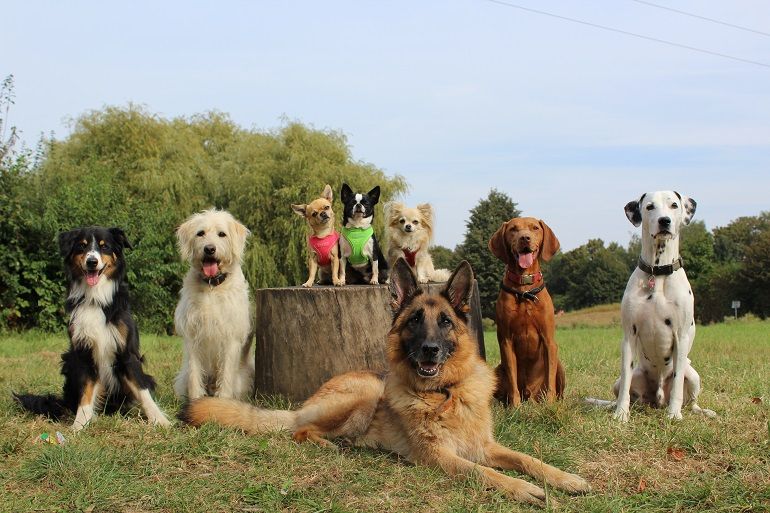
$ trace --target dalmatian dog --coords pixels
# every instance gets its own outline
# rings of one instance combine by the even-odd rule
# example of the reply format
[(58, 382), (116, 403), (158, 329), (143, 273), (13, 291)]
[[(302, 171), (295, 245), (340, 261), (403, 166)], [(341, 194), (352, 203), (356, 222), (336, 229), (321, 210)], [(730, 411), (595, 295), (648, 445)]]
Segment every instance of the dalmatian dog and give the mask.
[(586, 400), (590, 403), (610, 408), (615, 407), (614, 419), (624, 422), (628, 421), (631, 401), (661, 408), (667, 405), (667, 418), (682, 419), (682, 404), (690, 403), (693, 412), (715, 418), (716, 412), (698, 407), (697, 398), (700, 391), (700, 377), (692, 366), (688, 356), (693, 344), (696, 328), (694, 318), (694, 299), (679, 251), (679, 234), (682, 226), (689, 224), (696, 210), (696, 201), (673, 191), (658, 191), (644, 194), (639, 199), (629, 202), (625, 207), (626, 216), (635, 227), (642, 226), (642, 249), (638, 264), (627, 284), (621, 304), (621, 321), (623, 332), (621, 347), (621, 373), (613, 388), (617, 401)]

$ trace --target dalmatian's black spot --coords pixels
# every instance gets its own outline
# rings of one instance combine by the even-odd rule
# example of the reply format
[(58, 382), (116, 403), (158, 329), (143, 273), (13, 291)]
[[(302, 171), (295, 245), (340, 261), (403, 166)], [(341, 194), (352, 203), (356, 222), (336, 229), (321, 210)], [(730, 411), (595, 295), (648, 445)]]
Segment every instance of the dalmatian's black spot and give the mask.
[(688, 295), (692, 295), (692, 291), (690, 290), (688, 290)]
[(659, 264), (660, 260), (659, 256), (657, 259), (656, 257), (655, 264)]
[(637, 332), (637, 328), (635, 324), (631, 327), (633, 328), (633, 333), (636, 334)]
[(666, 318), (664, 322), (665, 322), (666, 325), (671, 326), (672, 322), (671, 324), (671, 320), (670, 318)]
[(669, 356), (664, 358), (664, 362), (667, 364), (669, 364), (671, 360), (671, 356)]
[(648, 295), (647, 300), (651, 300), (653, 296), (653, 294), (649, 294), (651, 295)]

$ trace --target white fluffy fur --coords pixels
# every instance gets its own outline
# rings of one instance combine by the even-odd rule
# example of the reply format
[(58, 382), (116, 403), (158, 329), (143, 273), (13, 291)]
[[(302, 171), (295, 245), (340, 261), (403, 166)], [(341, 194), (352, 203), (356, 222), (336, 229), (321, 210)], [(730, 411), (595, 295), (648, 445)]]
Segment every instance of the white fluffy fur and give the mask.
[[(176, 230), (181, 257), (190, 263), (190, 268), (184, 280), (175, 314), (175, 330), (184, 339), (182, 368), (175, 381), (174, 387), (176, 395), (192, 400), (208, 394), (226, 398), (244, 398), (251, 394), (253, 387), (254, 363), (250, 356), (251, 336), (251, 310), (248, 285), (241, 269), (242, 258), (249, 231), (228, 212), (212, 209), (192, 215)], [(211, 286), (203, 280), (202, 270), (203, 248), (208, 244), (215, 244), (220, 272), (228, 275), (218, 286)]]
[[(386, 257), (391, 269), (398, 258), (404, 256), (404, 249), (412, 252), (417, 251), (415, 258), (415, 269), (419, 283), (436, 282), (446, 282), (452, 273), (446, 269), (435, 269), (429, 250), (433, 235), (433, 211), (430, 204), (420, 204), (415, 208), (408, 208), (403, 203), (391, 202), (385, 205), (384, 210), (387, 224)], [(411, 231), (407, 231), (407, 227), (411, 227)]]

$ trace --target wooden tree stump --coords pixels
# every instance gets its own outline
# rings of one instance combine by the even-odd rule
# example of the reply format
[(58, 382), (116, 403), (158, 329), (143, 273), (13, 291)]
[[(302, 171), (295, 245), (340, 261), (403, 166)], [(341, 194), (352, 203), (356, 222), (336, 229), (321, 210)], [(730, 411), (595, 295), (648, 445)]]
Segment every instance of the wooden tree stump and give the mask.
[[(305, 400), (324, 382), (335, 375), (352, 370), (384, 370), (388, 367), (385, 352), (387, 334), (392, 322), (388, 286), (363, 285), (338, 287), (325, 286), (258, 289), (255, 295), (256, 315), (255, 386), (257, 393), (283, 395), (294, 401)], [(470, 331), (477, 339), (480, 355), (485, 358), (478, 287), (475, 282), (471, 302)], [(444, 283), (422, 285), (423, 289), (435, 292), (443, 289)]]

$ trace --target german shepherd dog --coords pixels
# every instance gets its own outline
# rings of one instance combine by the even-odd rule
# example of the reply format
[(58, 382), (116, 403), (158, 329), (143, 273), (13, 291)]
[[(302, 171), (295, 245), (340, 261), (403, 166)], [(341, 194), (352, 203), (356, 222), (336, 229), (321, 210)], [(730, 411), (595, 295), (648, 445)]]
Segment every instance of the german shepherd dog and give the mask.
[(587, 492), (591, 487), (583, 478), (560, 470), (522, 453), (508, 449), (493, 440), (491, 402), (495, 384), (494, 373), (478, 355), (476, 344), (466, 325), (474, 271), (466, 261), (457, 266), (441, 294), (430, 294), (421, 290), (407, 261), (400, 259), (395, 264), (389, 285), (394, 318), (387, 340), (388, 372), (384, 375), (368, 371), (344, 373), (329, 380), (296, 411), (260, 409), (241, 402), (219, 398), (202, 398), (186, 405), (179, 414), (182, 420), (195, 426), (211, 421), (253, 434), (282, 429), (291, 430), (296, 441), (310, 440), (323, 445), (334, 446), (328, 439), (345, 438), (354, 445), (392, 451), (417, 464), (438, 467), (453, 477), (477, 476), (486, 486), (497, 488), (515, 500), (543, 505), (545, 498), (544, 490), (535, 484), (500, 473), (492, 468), (513, 469), (569, 492)]

